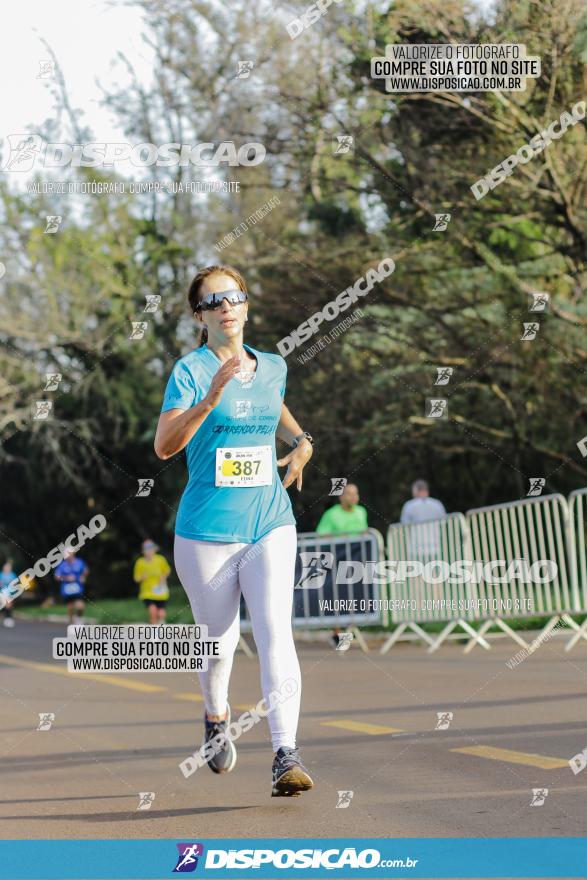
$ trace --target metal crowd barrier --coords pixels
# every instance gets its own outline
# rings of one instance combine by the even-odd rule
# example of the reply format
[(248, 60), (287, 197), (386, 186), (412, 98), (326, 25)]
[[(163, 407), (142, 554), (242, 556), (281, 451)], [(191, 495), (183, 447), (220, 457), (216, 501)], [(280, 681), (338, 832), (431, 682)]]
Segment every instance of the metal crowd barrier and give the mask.
[[(385, 562), (383, 537), (376, 529), (368, 529), (365, 533), (354, 535), (325, 536), (314, 533), (299, 533), (292, 621), (293, 628), (347, 627), (351, 629), (362, 649), (367, 652), (368, 648), (358, 625), (386, 625), (387, 619), (380, 600), (385, 598), (385, 573), (380, 574), (381, 584), (374, 567)], [(253, 632), (245, 601), (241, 596), (240, 618), (242, 632)]]
[[(398, 625), (380, 650), (385, 654), (409, 629), (429, 645), (429, 651), (436, 650), (454, 628), (459, 627), (483, 644), (484, 640), (467, 622), (478, 618), (478, 593), (476, 585), (468, 583), (461, 568), (456, 567), (449, 581), (445, 580), (446, 567), (459, 561), (471, 559), (470, 536), (465, 517), (460, 513), (452, 513), (443, 518), (415, 524), (395, 524), (388, 526), (387, 547), (390, 570), (388, 593), (391, 610), (391, 620)], [(449, 621), (438, 636), (432, 636), (420, 627), (418, 623)], [(408, 574), (414, 563), (424, 571)]]
[[(572, 492), (569, 497), (569, 546), (571, 562), (571, 576), (573, 587), (582, 611), (587, 609), (587, 515), (587, 489), (580, 489)], [(587, 639), (587, 617), (580, 626), (569, 616), (565, 621), (576, 631), (565, 647), (566, 651), (570, 651), (581, 637)]]
[[(545, 641), (561, 620), (576, 631), (564, 650), (570, 650), (581, 637), (587, 639), (587, 619), (579, 627), (570, 614), (587, 614), (587, 548), (586, 544), (587, 488), (571, 493), (568, 502), (562, 495), (556, 494), (470, 510), (465, 515), (453, 514), (445, 518), (416, 526), (395, 524), (388, 529), (388, 556), (390, 560), (426, 559), (430, 557), (439, 562), (453, 562), (458, 558), (480, 566), (503, 561), (494, 578), (482, 579), (476, 584), (460, 581), (431, 584), (415, 577), (398, 584), (390, 580), (389, 595), (405, 603), (392, 613), (392, 620), (399, 624), (381, 649), (384, 653), (410, 629), (428, 643), (429, 651), (435, 651), (457, 626), (472, 635), (465, 648), (467, 653), (477, 644), (489, 649), (486, 636), (492, 627), (496, 627), (522, 647), (533, 650)], [(530, 645), (506, 623), (507, 619), (537, 618), (549, 618), (539, 636)], [(524, 563), (523, 574), (534, 571), (538, 581), (526, 582), (522, 574), (503, 583), (498, 581), (516, 560)], [(436, 638), (425, 632), (418, 623), (446, 621), (446, 625)], [(539, 560), (550, 560), (553, 570), (538, 565)], [(481, 621), (480, 629), (474, 630), (467, 621)], [(406, 600), (413, 599), (411, 607)]]
[[(517, 578), (505, 583), (483, 582), (483, 597), (489, 607), (479, 631), (482, 636), (493, 626), (497, 626), (524, 648), (528, 645), (519, 634), (506, 624), (504, 618), (517, 619), (548, 616), (549, 620), (539, 638), (543, 640), (563, 615), (581, 610), (579, 597), (569, 575), (569, 513), (567, 501), (561, 494), (547, 496), (527, 499), (468, 511), (466, 515), (472, 538), (473, 560), (485, 563), (495, 560), (505, 560), (508, 568), (515, 560), (525, 560), (530, 571), (541, 560), (551, 560), (556, 566), (556, 576), (550, 581), (525, 583)], [(535, 568), (536, 577), (543, 578), (548, 573), (541, 568)], [(474, 646), (471, 642), (465, 650), (469, 650)]]

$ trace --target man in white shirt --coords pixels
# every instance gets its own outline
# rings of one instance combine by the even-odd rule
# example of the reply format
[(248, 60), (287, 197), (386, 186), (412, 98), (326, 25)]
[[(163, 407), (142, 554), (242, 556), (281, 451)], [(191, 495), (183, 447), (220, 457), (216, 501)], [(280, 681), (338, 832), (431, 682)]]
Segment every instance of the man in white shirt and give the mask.
[(400, 520), (401, 524), (418, 523), (443, 518), (446, 514), (446, 510), (442, 502), (437, 499), (429, 497), (429, 487), (427, 482), (422, 479), (418, 479), (412, 485), (412, 492), (413, 498), (404, 504), (402, 510)]
[(429, 485), (424, 479), (418, 479), (412, 485), (412, 492), (413, 498), (403, 505), (400, 521), (404, 525), (413, 525), (408, 534), (407, 539), (410, 556), (421, 561), (430, 560), (437, 557), (441, 548), (441, 536), (439, 524), (432, 524), (432, 521), (441, 519), (447, 515), (444, 505), (439, 500), (429, 497)]

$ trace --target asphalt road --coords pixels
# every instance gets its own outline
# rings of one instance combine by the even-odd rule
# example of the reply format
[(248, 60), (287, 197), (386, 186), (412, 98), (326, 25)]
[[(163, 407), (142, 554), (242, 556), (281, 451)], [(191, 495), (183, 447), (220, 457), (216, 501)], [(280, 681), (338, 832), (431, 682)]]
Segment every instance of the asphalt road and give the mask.
[[(204, 767), (185, 780), (177, 764), (200, 746), (202, 731), (202, 704), (196, 677), (188, 673), (97, 676), (88, 678), (64, 672), (64, 665), (51, 659), (51, 637), (65, 634), (62, 625), (19, 622), (15, 630), (0, 629), (0, 836), (8, 839), (109, 838), (254, 837), (475, 837), (586, 836), (587, 771), (575, 775), (566, 762), (587, 747), (586, 721), (587, 643), (565, 656), (561, 637), (553, 638), (513, 670), (505, 662), (520, 649), (512, 642), (497, 641), (490, 653), (478, 648), (465, 657), (457, 644), (445, 645), (432, 657), (419, 646), (400, 646), (383, 656), (375, 652), (364, 655), (356, 645), (344, 654), (326, 645), (298, 645), (303, 678), (302, 714), (298, 733), (302, 755), (315, 781), (315, 789), (296, 799), (270, 798), (272, 752), (266, 722), (259, 723), (237, 742), (238, 762), (233, 773), (219, 777)], [(234, 715), (259, 700), (258, 663), (239, 652), (235, 660), (230, 697)], [(39, 712), (56, 714), (50, 731), (38, 731)], [(137, 810), (140, 792), (156, 793), (149, 810)], [(437, 731), (438, 713), (453, 713), (448, 729)], [(549, 789), (543, 804), (531, 806), (534, 789)], [(337, 807), (339, 790), (354, 792), (347, 807)]]

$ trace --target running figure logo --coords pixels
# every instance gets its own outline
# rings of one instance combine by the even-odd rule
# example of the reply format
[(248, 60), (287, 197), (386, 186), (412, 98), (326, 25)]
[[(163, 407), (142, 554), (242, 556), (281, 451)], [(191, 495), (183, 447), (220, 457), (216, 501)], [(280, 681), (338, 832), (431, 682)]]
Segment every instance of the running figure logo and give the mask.
[(454, 715), (452, 712), (437, 712), (437, 719), (436, 730), (445, 730), (449, 728)]
[(529, 312), (543, 312), (548, 309), (549, 301), (549, 293), (529, 293)]
[(21, 134), (14, 134), (7, 137), (11, 152), (3, 166), (3, 170), (8, 171), (20, 171), (25, 172), (33, 169), (37, 156), (40, 152), (43, 144), (42, 140), (39, 135)]
[(46, 373), (46, 384), (43, 390), (48, 391), (54, 391), (58, 390), (60, 381), (62, 380), (62, 373)]
[(203, 845), (199, 843), (181, 843), (176, 845), (179, 852), (177, 864), (173, 870), (174, 873), (185, 873), (195, 871), (198, 863), (198, 857), (203, 856)]
[(354, 144), (353, 136), (349, 135), (336, 135), (332, 145), (334, 154), (345, 154), (353, 151), (353, 142)]
[(347, 791), (338, 791), (338, 801), (335, 808), (347, 808), (350, 806), (351, 800), (354, 794), (354, 791), (351, 790)]
[(539, 322), (535, 322), (531, 323), (523, 323), (524, 331), (521, 337), (520, 336), (520, 341), (530, 341), (536, 338), (540, 326)]
[(435, 224), (432, 231), (446, 231), (446, 230), (451, 219), (451, 214), (434, 214), (435, 218)]
[(324, 585), (328, 571), (332, 569), (334, 558), (333, 553), (329, 552), (306, 551), (299, 554), (302, 565), (302, 572), (299, 580), (295, 587), (297, 589), (319, 589)]
[(448, 401), (445, 399), (426, 399), (425, 417), (430, 418), (446, 418), (448, 414), (447, 411), (447, 405)]
[(39, 62), (40, 67), (40, 71), (36, 78), (39, 79), (48, 79), (53, 77), (55, 72), (55, 62), (51, 60), (44, 60)]
[(131, 322), (132, 326), (131, 334), (128, 338), (132, 340), (138, 339), (139, 340), (144, 338), (145, 332), (148, 327), (148, 322)]
[(434, 385), (447, 385), (455, 369), (451, 367), (437, 367), (437, 377)]
[(526, 497), (533, 497), (541, 495), (543, 489), (545, 485), (545, 478), (530, 478), (530, 486)]
[(242, 79), (248, 79), (252, 70), (254, 66), (254, 61), (237, 61), (238, 69), (236, 77)]
[(146, 304), (143, 313), (154, 313), (156, 312), (161, 301), (161, 295), (156, 294), (154, 295), (146, 295)]
[(154, 485), (154, 479), (148, 478), (144, 478), (142, 479), (138, 479), (138, 490), (135, 497), (145, 497), (149, 496), (152, 489)]
[(153, 802), (155, 798), (155, 792), (139, 792), (139, 803), (136, 810), (146, 810), (150, 809)]
[(348, 651), (355, 634), (351, 632), (339, 632), (338, 635), (338, 642), (334, 650), (341, 651)]
[(44, 231), (45, 234), (51, 233), (52, 234), (58, 232), (62, 221), (62, 215), (46, 215), (46, 227)]
[(549, 790), (548, 788), (536, 788), (532, 790), (532, 800), (529, 806), (542, 806), (544, 803), (547, 796), (548, 796)]
[(33, 402), (32, 417), (33, 420), (45, 420), (49, 418), (53, 407), (53, 401), (49, 400), (38, 400)]
[(340, 496), (344, 489), (347, 484), (347, 478), (331, 478), (332, 489), (329, 493), (330, 496)]
[(39, 724), (36, 729), (40, 731), (45, 731), (50, 730), (55, 717), (55, 713), (39, 713)]
[(235, 418), (246, 418), (250, 417), (252, 405), (252, 400), (234, 400), (234, 406)]

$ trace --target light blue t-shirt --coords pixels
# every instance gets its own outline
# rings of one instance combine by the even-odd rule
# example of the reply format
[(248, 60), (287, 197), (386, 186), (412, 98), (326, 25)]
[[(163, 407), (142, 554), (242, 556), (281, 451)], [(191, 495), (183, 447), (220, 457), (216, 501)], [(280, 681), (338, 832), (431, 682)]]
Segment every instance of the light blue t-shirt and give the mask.
[[(244, 385), (234, 378), (225, 385), (220, 403), (210, 412), (187, 446), (188, 483), (180, 501), (174, 531), (183, 538), (223, 542), (255, 542), (274, 528), (296, 523), (289, 497), (282, 485), (276, 462), (275, 433), (279, 422), (286, 383), (287, 366), (284, 359), (278, 354), (260, 352), (245, 345), (246, 350), (257, 358), (257, 366), (253, 380)], [(169, 378), (163, 401), (162, 412), (177, 408), (187, 410), (203, 399), (222, 361), (205, 344), (177, 361)], [(271, 446), (272, 481), (270, 485), (254, 486), (216, 486), (216, 448)]]

